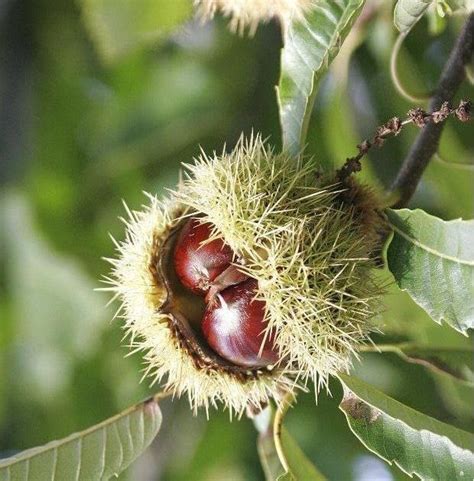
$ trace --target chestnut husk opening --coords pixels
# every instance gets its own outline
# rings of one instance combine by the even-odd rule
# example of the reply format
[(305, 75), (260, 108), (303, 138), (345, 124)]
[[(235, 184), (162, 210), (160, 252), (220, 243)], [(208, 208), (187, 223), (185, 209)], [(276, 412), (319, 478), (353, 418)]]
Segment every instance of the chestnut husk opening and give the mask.
[(221, 357), (210, 348), (199, 330), (205, 310), (205, 303), (203, 298), (184, 287), (176, 275), (173, 259), (174, 248), (180, 231), (187, 220), (186, 217), (170, 230), (168, 237), (163, 241), (155, 241), (153, 247), (153, 254), (150, 265), (151, 272), (157, 283), (165, 287), (167, 296), (159, 311), (167, 316), (164, 322), (168, 322), (168, 326), (172, 331), (179, 344), (191, 357), (197, 369), (203, 369), (227, 372), (244, 380), (257, 377), (274, 370), (269, 368), (254, 368), (244, 367), (233, 364)]

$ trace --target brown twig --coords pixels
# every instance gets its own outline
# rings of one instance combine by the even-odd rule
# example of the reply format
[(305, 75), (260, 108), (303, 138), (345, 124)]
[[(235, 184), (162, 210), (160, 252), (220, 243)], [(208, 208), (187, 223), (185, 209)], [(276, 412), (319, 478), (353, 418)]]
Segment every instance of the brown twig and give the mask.
[(402, 120), (398, 117), (394, 117), (378, 128), (373, 138), (365, 140), (357, 146), (359, 150), (357, 155), (347, 159), (344, 165), (337, 172), (337, 179), (342, 182), (354, 173), (361, 170), (361, 166), (360, 161), (369, 151), (373, 147), (381, 147), (387, 138), (398, 135), (401, 131), (403, 127), (409, 124), (413, 124), (420, 128), (426, 127), (430, 125), (441, 125), (449, 116), (453, 115), (463, 122), (470, 120), (471, 105), (471, 101), (461, 100), (457, 107), (452, 108), (447, 101), (443, 102), (439, 109), (429, 113), (418, 107), (408, 111), (406, 119)]
[[(420, 132), (391, 187), (392, 193), (396, 195), (398, 199), (394, 207), (400, 208), (406, 206), (415, 191), (423, 173), (430, 160), (437, 151), (444, 123), (429, 122)], [(434, 94), (429, 104), (429, 110), (436, 111), (446, 102), (451, 102), (456, 92), (466, 77), (465, 66), (472, 58), (474, 54), (474, 13), (472, 13), (466, 22), (446, 63)]]

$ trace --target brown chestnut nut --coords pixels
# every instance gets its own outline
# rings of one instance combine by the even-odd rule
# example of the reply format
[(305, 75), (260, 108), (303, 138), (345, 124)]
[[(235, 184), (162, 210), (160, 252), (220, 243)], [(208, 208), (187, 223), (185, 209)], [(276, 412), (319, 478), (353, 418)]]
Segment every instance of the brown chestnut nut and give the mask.
[(215, 300), (207, 305), (202, 324), (202, 331), (210, 347), (223, 358), (237, 365), (247, 367), (263, 367), (275, 364), (279, 357), (274, 347), (274, 337), (268, 334), (266, 338), (264, 332), (267, 325), (265, 318), (265, 302), (255, 299), (257, 288), (257, 280), (249, 279), (244, 282), (226, 289), (216, 296)]
[(212, 231), (212, 224), (208, 223), (203, 223), (197, 218), (191, 218), (186, 223), (181, 230), (174, 249), (174, 263), (176, 274), (183, 285), (195, 293), (201, 295), (206, 295), (212, 282), (215, 278), (229, 267), (234, 257), (233, 251), (223, 240), (218, 238), (209, 242), (205, 242), (210, 238)]

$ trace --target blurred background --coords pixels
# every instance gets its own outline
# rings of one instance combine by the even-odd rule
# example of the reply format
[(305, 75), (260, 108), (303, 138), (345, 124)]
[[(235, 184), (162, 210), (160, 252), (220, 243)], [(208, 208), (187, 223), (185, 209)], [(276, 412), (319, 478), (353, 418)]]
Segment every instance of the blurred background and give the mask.
[[(91, 28), (90, 0), (0, 0), (0, 458), (85, 428), (156, 392), (141, 380), (143, 367), (139, 354), (128, 357), (119, 320), (111, 321), (117, 305), (106, 308), (107, 296), (94, 290), (110, 268), (102, 258), (115, 255), (109, 233), (119, 240), (123, 237), (123, 199), (133, 209), (146, 202), (143, 191), (160, 194), (177, 182), (181, 162), (191, 162), (201, 146), (207, 152), (232, 147), (241, 132), (260, 131), (279, 149), (280, 139), (275, 90), (279, 67), (280, 32), (277, 23), (261, 26), (253, 39), (231, 35), (223, 18), (203, 25), (193, 20), (159, 40), (122, 46), (120, 22), (109, 52)], [(380, 124), (416, 105), (397, 94), (390, 78), (389, 61), (396, 34), (392, 24), (392, 2), (371, 2), (320, 90), (310, 126), (308, 151), (327, 164), (338, 165), (356, 152), (356, 145)], [(123, 481), (194, 480), (262, 480), (263, 476), (256, 449), (256, 432), (248, 419), (229, 421), (227, 412), (212, 412), (208, 422), (203, 413), (193, 418), (185, 399), (163, 403), (164, 428), (150, 449), (119, 479)], [(342, 394), (337, 382), (331, 384), (331, 395), (322, 392), (316, 405), (313, 394), (301, 395), (285, 423), (314, 464), (332, 481), (383, 481), (411, 479), (366, 451), (349, 430), (338, 405)], [(474, 429), (473, 390), (443, 375), (430, 373), (421, 366), (405, 363), (393, 354), (367, 354), (356, 367), (357, 374), (397, 399), (425, 413), (468, 430)], [(449, 121), (443, 136), (439, 158), (432, 161), (412, 203), (445, 219), (472, 218), (474, 142), (472, 126)], [(426, 92), (433, 88), (463, 19), (444, 20), (431, 16), (419, 23), (405, 42), (399, 57), (399, 78), (411, 92)], [(443, 346), (470, 342), (451, 329), (434, 324), (409, 298), (391, 286), (386, 297), (386, 310), (378, 321), (387, 334), (382, 341), (409, 340)], [(382, 190), (388, 186), (418, 132), (411, 126), (364, 161), (363, 178)], [(154, 13), (160, 22), (177, 13), (171, 5)], [(474, 98), (473, 88), (467, 82), (460, 96)]]

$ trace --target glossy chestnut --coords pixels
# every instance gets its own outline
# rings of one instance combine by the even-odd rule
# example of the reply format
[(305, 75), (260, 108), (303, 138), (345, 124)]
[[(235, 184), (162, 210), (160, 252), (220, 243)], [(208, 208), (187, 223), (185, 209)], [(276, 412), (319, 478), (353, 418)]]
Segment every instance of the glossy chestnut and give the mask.
[(235, 365), (252, 368), (260, 368), (275, 364), (278, 360), (278, 356), (274, 346), (274, 337), (270, 335), (265, 336), (264, 332), (267, 325), (265, 318), (265, 302), (255, 299), (257, 291), (257, 280), (249, 279), (237, 285), (229, 287), (218, 294), (214, 300), (208, 303), (203, 317), (202, 332), (210, 347), (223, 358)]
[(201, 295), (206, 295), (212, 282), (229, 267), (235, 257), (231, 248), (220, 238), (207, 242), (212, 233), (212, 224), (208, 223), (202, 223), (199, 218), (193, 217), (188, 220), (182, 228), (179, 234), (174, 251), (174, 262), (176, 274), (183, 285), (195, 293)]

